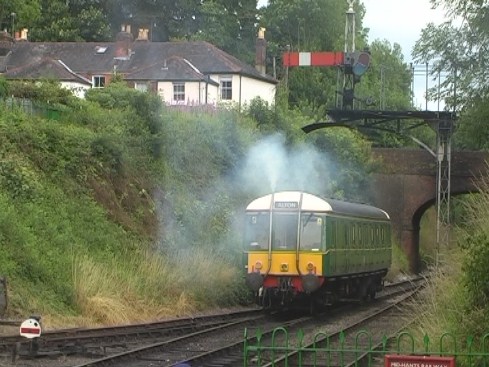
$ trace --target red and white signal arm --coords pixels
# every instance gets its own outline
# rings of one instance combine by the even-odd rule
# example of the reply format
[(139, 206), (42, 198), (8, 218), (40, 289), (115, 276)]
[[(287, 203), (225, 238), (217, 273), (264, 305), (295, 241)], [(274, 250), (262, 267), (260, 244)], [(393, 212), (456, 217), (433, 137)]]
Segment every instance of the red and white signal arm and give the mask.
[(22, 323), (20, 327), (20, 335), (27, 338), (31, 339), (33, 338), (40, 337), (41, 335), (41, 326), (39, 321), (33, 318), (31, 318), (22, 322)]

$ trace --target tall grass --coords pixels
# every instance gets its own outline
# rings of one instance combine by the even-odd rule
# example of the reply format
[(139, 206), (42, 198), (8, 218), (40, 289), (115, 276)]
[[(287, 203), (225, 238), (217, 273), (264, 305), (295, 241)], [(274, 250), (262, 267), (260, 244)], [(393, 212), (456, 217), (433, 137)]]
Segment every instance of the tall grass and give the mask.
[(392, 261), (387, 275), (386, 276), (386, 280), (390, 282), (394, 282), (401, 277), (405, 276), (409, 271), (409, 265), (408, 260), (406, 255), (401, 248), (400, 244), (392, 244)]
[(97, 262), (90, 258), (83, 256), (75, 259), (73, 269), (73, 280), (76, 298), (75, 303), (86, 319), (83, 323), (112, 325), (124, 323), (160, 319), (165, 317), (190, 315), (204, 308), (211, 306), (236, 303), (235, 293), (239, 288), (240, 270), (217, 255), (201, 249), (190, 251), (180, 251), (165, 257), (149, 251), (131, 258), (114, 258), (107, 262)]
[(427, 279), (427, 285), (418, 298), (410, 304), (413, 314), (418, 315), (417, 321), (412, 331), (419, 336), (416, 340), (421, 340), (425, 333), (431, 337), (441, 336), (444, 332), (451, 332), (457, 335), (459, 329), (459, 323), (465, 311), (466, 290), (461, 282), (462, 270), (463, 254), (459, 249), (455, 249), (446, 254), (446, 258), (451, 260), (444, 263), (443, 267), (434, 268)]
[(464, 213), (458, 217), (464, 219), (451, 231), (457, 246), (452, 245), (447, 248), (440, 249), (440, 258), (439, 267), (434, 270), (429, 279), (428, 285), (419, 299), (411, 305), (413, 312), (419, 316), (413, 331), (421, 336), (427, 334), (432, 338), (448, 332), (455, 336), (459, 340), (465, 341), (468, 336), (478, 337), (486, 334), (489, 330), (489, 276), (488, 272), (489, 266), (489, 179), (487, 176), (480, 182), (479, 193), (465, 196), (463, 208), (458, 208)]

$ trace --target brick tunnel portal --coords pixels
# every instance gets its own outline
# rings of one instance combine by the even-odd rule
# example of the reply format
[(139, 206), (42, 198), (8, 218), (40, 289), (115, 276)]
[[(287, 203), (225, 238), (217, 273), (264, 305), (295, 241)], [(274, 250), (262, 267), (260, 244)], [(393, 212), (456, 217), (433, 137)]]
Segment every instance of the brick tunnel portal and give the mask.
[[(436, 177), (437, 167), (435, 159), (428, 151), (419, 149), (373, 149), (374, 159), (379, 162), (379, 170), (373, 174), (371, 186), (373, 204), (387, 211), (391, 217), (394, 237), (394, 242), (400, 245), (407, 257), (411, 271), (415, 273), (420, 271), (420, 256), (419, 252), (420, 240), (420, 226), (421, 218), (429, 207), (436, 205), (437, 189)], [(489, 154), (484, 152), (475, 152), (461, 151), (452, 153), (451, 165), (450, 196), (477, 192), (479, 179), (486, 173)]]

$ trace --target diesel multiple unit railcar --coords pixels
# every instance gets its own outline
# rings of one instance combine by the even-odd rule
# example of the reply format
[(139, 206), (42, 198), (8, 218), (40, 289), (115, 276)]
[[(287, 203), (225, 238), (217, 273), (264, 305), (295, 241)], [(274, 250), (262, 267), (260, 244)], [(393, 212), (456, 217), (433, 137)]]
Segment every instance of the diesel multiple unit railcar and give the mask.
[(253, 200), (246, 208), (245, 252), (246, 256), (246, 282), (255, 295), (257, 304), (267, 309), (299, 305), (315, 306), (330, 305), (340, 300), (365, 300), (375, 297), (376, 292), (382, 289), (384, 278), (391, 264), (391, 225), (389, 215), (381, 209), (368, 205), (323, 198), (308, 193), (296, 191), (284, 191), (270, 194)]

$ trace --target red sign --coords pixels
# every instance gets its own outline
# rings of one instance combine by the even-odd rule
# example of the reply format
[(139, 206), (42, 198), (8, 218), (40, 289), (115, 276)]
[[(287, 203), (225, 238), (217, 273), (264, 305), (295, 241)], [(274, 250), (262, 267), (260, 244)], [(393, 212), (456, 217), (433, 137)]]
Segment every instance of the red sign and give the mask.
[(448, 357), (426, 356), (404, 355), (386, 355), (384, 361), (384, 366), (387, 367), (455, 367), (455, 357)]
[(344, 52), (289, 52), (283, 54), (283, 65), (287, 67), (292, 66), (339, 66), (344, 64)]
[(29, 339), (39, 337), (41, 336), (41, 326), (38, 320), (32, 318), (26, 320), (21, 324), (20, 329), (20, 335)]

